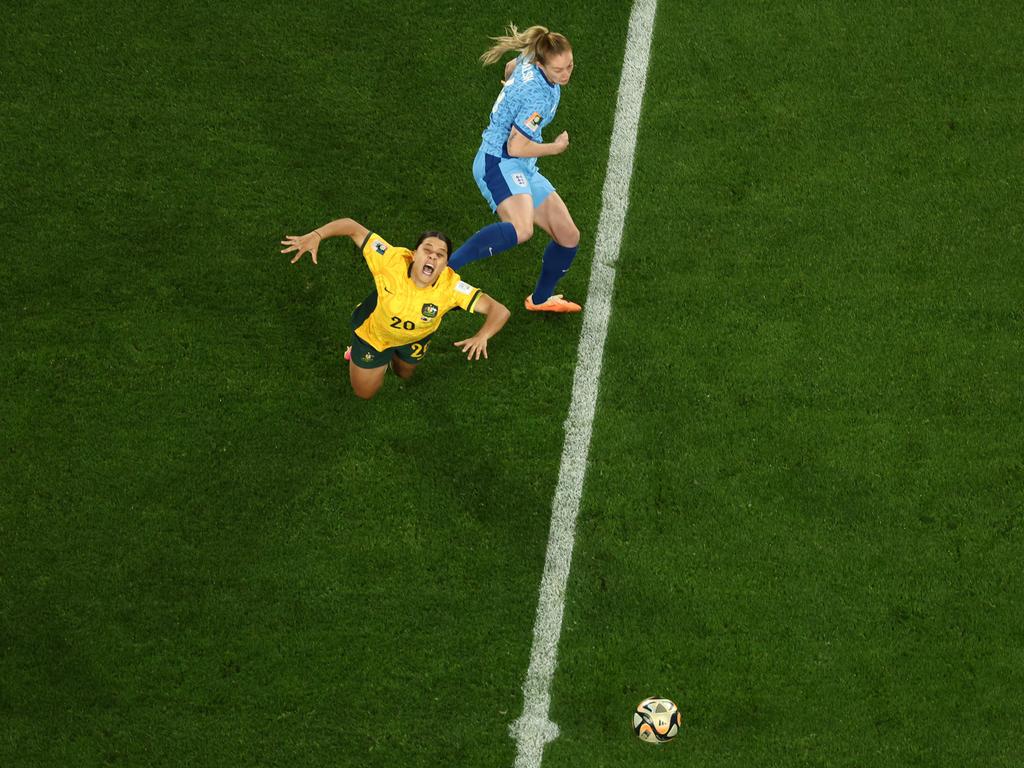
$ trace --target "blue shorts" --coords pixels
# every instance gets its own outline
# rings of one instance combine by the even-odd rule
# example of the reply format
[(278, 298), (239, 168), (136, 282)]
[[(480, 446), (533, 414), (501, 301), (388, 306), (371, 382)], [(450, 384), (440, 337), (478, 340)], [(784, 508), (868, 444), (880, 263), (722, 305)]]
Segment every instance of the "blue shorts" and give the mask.
[(535, 163), (528, 163), (520, 158), (500, 158), (486, 153), (482, 146), (475, 158), (473, 166), (474, 177), (482, 194), (493, 212), (507, 198), (516, 194), (528, 194), (532, 196), (534, 209), (539, 207), (548, 196), (555, 191), (553, 185), (538, 171)]

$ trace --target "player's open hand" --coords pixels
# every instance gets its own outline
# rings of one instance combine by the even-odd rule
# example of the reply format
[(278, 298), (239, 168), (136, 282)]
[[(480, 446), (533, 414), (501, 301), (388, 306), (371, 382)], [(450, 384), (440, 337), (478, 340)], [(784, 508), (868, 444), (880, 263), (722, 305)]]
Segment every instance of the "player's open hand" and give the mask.
[(478, 360), (481, 356), (487, 359), (487, 338), (477, 335), (461, 341), (454, 342), (454, 346), (458, 347), (467, 354), (467, 359), (470, 361)]
[(310, 252), (313, 263), (317, 265), (317, 253), (322, 237), (315, 231), (300, 236), (288, 235), (285, 239), (280, 242), (287, 247), (280, 252), (286, 254), (295, 251), (296, 255), (291, 260), (292, 264), (296, 263), (304, 253)]
[(556, 137), (552, 143), (558, 150), (553, 154), (560, 154), (568, 148), (569, 144), (569, 136), (567, 131), (564, 131)]

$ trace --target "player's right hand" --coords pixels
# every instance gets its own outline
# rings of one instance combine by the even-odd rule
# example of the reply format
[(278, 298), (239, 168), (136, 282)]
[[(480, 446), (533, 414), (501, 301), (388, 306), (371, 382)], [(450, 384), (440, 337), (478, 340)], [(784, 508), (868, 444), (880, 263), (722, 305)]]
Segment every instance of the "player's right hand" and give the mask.
[(569, 137), (568, 132), (564, 131), (558, 135), (552, 143), (553, 146), (557, 147), (555, 154), (560, 154), (568, 148), (569, 144)]

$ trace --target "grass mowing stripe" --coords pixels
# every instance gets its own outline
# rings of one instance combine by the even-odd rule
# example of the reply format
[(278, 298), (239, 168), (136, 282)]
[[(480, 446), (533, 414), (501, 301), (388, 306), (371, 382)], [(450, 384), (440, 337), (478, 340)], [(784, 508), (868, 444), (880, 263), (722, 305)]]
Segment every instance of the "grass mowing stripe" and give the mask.
[(544, 745), (558, 736), (557, 726), (549, 720), (550, 690), (555, 668), (564, 607), (565, 592), (571, 563), (576, 521), (583, 486), (614, 286), (615, 270), (627, 210), (638, 127), (646, 81), (657, 0), (636, 0), (631, 13), (599, 220), (575, 375), (557, 486), (552, 505), (552, 519), (538, 603), (530, 661), (525, 682), (523, 715), (510, 728), (517, 745), (516, 768), (537, 768), (541, 763)]

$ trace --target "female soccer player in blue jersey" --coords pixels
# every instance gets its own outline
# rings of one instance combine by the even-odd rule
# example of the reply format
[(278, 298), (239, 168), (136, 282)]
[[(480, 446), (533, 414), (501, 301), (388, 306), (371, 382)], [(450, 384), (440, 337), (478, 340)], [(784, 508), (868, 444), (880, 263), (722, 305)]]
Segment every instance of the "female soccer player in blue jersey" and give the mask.
[(355, 394), (362, 399), (371, 399), (381, 387), (389, 365), (400, 378), (409, 379), (426, 354), (432, 337), (439, 328), (445, 313), (456, 308), (485, 315), (486, 319), (475, 335), (455, 343), (472, 361), (487, 356), (488, 340), (503, 327), (510, 314), (506, 307), (478, 289), (460, 280), (459, 275), (447, 267), (451, 241), (442, 233), (435, 231), (422, 233), (414, 250), (393, 246), (381, 237), (348, 217), (327, 223), (302, 236), (287, 235), (282, 253), (294, 252), (293, 265), (308, 251), (315, 265), (321, 241), (330, 237), (347, 236), (358, 246), (374, 278), (375, 290), (353, 311), (351, 345), (345, 356), (349, 361), (350, 381)]
[(495, 44), (480, 57), (484, 64), (496, 63), (506, 51), (518, 51), (520, 56), (506, 63), (504, 85), (491, 111), (490, 120), (474, 162), (474, 176), (485, 199), (502, 220), (479, 231), (451, 256), (450, 265), (453, 269), (505, 250), (531, 238), (536, 224), (553, 238), (544, 251), (541, 272), (533, 293), (524, 300), (527, 310), (557, 312), (580, 312), (581, 306), (554, 293), (557, 282), (568, 269), (578, 250), (580, 234), (563, 200), (537, 168), (537, 158), (563, 153), (569, 145), (568, 133), (563, 131), (552, 142), (544, 143), (540, 132), (553, 120), (559, 103), (561, 86), (568, 83), (574, 67), (572, 47), (564, 36), (541, 26), (532, 26), (522, 32), (510, 24), (507, 36), (494, 38)]

